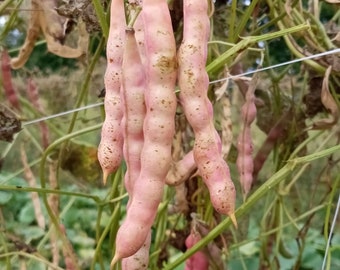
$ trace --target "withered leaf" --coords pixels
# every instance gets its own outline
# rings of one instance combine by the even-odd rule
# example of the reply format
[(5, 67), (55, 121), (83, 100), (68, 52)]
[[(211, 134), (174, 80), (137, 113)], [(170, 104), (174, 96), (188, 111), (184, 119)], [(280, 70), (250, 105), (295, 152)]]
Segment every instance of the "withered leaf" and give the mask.
[(340, 0), (324, 0), (327, 2), (331, 4), (340, 4)]
[(286, 11), (288, 16), (291, 18), (292, 18), (292, 14), (291, 16), (292, 10), (292, 2), (293, 1), (290, 0), (286, 1), (286, 2), (284, 6), (285, 11)]
[(21, 122), (15, 114), (3, 104), (0, 104), (0, 140), (11, 142), (13, 139), (14, 134), (20, 131), (21, 129)]
[(329, 66), (326, 71), (322, 85), (321, 96), (321, 101), (324, 106), (331, 115), (331, 117), (318, 120), (318, 121), (314, 122), (313, 127), (313, 129), (326, 129), (331, 127), (338, 122), (339, 116), (339, 109), (329, 89), (329, 80), (330, 74), (332, 70), (332, 66)]
[(35, 247), (31, 245), (25, 243), (20, 236), (12, 234), (13, 233), (5, 233), (6, 238), (7, 238), (10, 243), (14, 244), (15, 249), (19, 251), (23, 251), (29, 253), (34, 253), (37, 251)]
[(78, 179), (80, 179), (88, 183), (95, 183), (99, 176), (100, 166), (97, 157), (97, 147), (92, 146), (73, 142), (69, 142), (68, 147), (60, 161), (61, 168), (68, 171)]

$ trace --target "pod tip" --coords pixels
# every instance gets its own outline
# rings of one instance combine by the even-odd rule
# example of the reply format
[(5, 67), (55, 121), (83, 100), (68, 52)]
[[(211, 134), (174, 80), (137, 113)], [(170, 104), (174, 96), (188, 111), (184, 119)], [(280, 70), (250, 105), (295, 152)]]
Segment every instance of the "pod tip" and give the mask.
[(105, 171), (103, 171), (103, 183), (105, 186), (107, 181), (108, 175), (109, 174)]
[(113, 258), (110, 264), (110, 270), (113, 270), (115, 265), (118, 261), (120, 259), (117, 253), (116, 253)]
[(230, 218), (233, 224), (236, 229), (238, 228), (238, 226), (235, 214), (234, 213), (230, 213), (232, 214), (229, 214), (229, 218)]

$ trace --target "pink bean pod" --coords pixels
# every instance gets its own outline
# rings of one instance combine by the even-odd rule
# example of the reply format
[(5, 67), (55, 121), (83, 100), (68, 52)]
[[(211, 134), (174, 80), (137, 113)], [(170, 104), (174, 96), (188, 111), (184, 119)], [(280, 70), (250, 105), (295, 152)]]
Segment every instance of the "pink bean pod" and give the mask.
[(192, 127), (195, 135), (194, 156), (198, 170), (209, 190), (211, 201), (214, 207), (219, 213), (229, 215), (236, 227), (236, 221), (234, 213), (236, 194), (235, 188), (230, 176), (229, 168), (222, 156), (221, 147), (221, 141), (214, 126), (212, 105), (207, 95), (209, 80), (205, 67), (207, 56), (207, 44), (210, 31), (210, 24), (208, 14), (208, 5), (207, 1), (184, 0), (183, 4), (184, 16), (184, 21), (183, 40), (178, 52), (178, 59), (179, 67), (178, 82), (181, 90), (179, 97), (188, 121)]
[[(208, 270), (209, 268), (209, 260), (205, 253), (202, 251), (198, 251), (192, 255), (185, 263), (185, 267), (184, 270)], [(199, 233), (193, 228), (192, 227), (191, 232), (188, 236), (185, 241), (185, 244), (188, 249), (194, 246), (197, 242), (201, 240), (201, 237)]]
[(166, 177), (166, 184), (171, 186), (175, 186), (179, 185), (187, 180), (191, 174), (196, 168), (197, 167), (194, 158), (193, 151), (189, 151), (188, 153), (183, 156), (183, 158), (176, 162), (172, 164), (170, 169)]
[(151, 241), (151, 229), (147, 237), (142, 246), (136, 253), (129, 257), (122, 259), (122, 270), (144, 270), (148, 269), (149, 258), (149, 254)]
[(104, 80), (106, 92), (104, 101), (105, 115), (105, 119), (102, 127), (100, 143), (98, 147), (98, 159), (103, 171), (103, 182), (105, 183), (109, 174), (114, 172), (120, 166), (123, 155), (123, 138), (121, 128), (121, 120), (123, 115), (120, 95), (122, 66), (125, 32), (125, 20), (124, 1), (120, 0), (112, 0), (111, 5), (110, 31), (109, 33), (107, 45), (107, 68), (105, 74)]
[[(222, 252), (215, 241), (212, 241), (205, 247), (204, 252), (209, 259), (210, 268), (213, 269), (224, 269), (224, 264), (222, 256)], [(196, 220), (195, 227), (196, 225), (196, 229), (202, 238), (208, 235), (208, 234), (211, 230), (209, 228), (206, 224), (199, 220)]]
[[(144, 142), (143, 125), (146, 111), (144, 97), (144, 93), (146, 86), (146, 81), (145, 72), (138, 48), (134, 29), (130, 28), (126, 30), (126, 35), (123, 62), (123, 74), (122, 72), (123, 85), (121, 95), (124, 111), (122, 122), (124, 141), (123, 152), (127, 167), (125, 178), (125, 185), (126, 189), (129, 194), (129, 201), (127, 207), (128, 210), (132, 200), (134, 191), (134, 184), (140, 175), (141, 163), (140, 157)], [(150, 232), (142, 247), (133, 255), (122, 260), (122, 270), (139, 270), (148, 269), (149, 251), (151, 239), (151, 232)]]
[(241, 131), (238, 137), (237, 145), (238, 153), (237, 161), (236, 162), (240, 177), (240, 182), (242, 189), (244, 200), (249, 193), (253, 181), (253, 177), (254, 163), (252, 155), (253, 151), (253, 145), (251, 137), (251, 123), (255, 120), (256, 114), (255, 98), (254, 93), (257, 81), (257, 77), (254, 77), (248, 88), (246, 95), (246, 101), (241, 110), (241, 117), (243, 122), (243, 126)]
[(171, 151), (172, 141), (175, 131), (175, 125), (174, 120), (176, 108), (175, 83), (176, 83), (176, 46), (168, 6), (166, 0), (144, 0), (142, 13), (144, 25), (146, 57), (147, 61), (146, 66), (146, 70), (147, 88), (145, 92), (146, 114), (143, 127), (144, 133), (144, 144), (141, 155), (141, 170), (140, 175), (134, 185), (134, 193), (125, 220), (117, 232), (116, 245), (116, 252), (111, 264), (111, 268), (119, 259), (128, 257), (134, 254), (141, 248), (149, 233), (157, 212), (158, 206), (162, 198), (166, 175), (169, 169), (171, 161)]
[(122, 80), (123, 84), (121, 91), (121, 96), (123, 111), (124, 112), (121, 125), (122, 127), (124, 141), (123, 148), (124, 157), (127, 167), (125, 178), (125, 187), (129, 194), (131, 201), (131, 197), (133, 194), (133, 189), (134, 183), (139, 176), (141, 167), (141, 162), (140, 157), (144, 142), (143, 125), (146, 112), (144, 97), (144, 93), (146, 88), (146, 79), (144, 67), (141, 61), (137, 44), (135, 37), (135, 33), (134, 29), (130, 28), (126, 30), (125, 48), (124, 51)]
[(134, 27), (135, 31), (135, 36), (138, 48), (139, 54), (139, 56), (141, 59), (142, 64), (145, 66), (147, 62), (146, 55), (144, 28), (143, 17), (143, 11), (142, 9), (136, 20), (133, 27)]

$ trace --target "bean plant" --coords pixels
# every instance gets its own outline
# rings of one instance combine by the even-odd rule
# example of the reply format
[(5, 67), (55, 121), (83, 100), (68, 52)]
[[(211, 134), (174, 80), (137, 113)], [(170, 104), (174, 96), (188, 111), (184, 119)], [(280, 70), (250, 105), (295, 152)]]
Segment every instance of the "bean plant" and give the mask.
[(88, 269), (92, 270), (179, 269), (191, 270), (248, 269), (336, 269), (340, 267), (340, 235), (338, 218), (340, 177), (339, 110), (340, 105), (339, 28), (340, 12), (335, 1), (289, 1), (261, 0), (248, 1), (172, 0), (83, 0), (79, 1), (33, 0), (5, 0), (0, 3), (1, 76), (0, 133), (0, 269)]

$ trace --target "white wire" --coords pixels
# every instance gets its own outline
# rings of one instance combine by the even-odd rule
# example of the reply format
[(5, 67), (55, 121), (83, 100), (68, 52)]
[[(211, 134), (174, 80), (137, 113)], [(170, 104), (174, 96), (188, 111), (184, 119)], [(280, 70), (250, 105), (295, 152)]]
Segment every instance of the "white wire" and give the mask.
[[(334, 216), (331, 227), (330, 229), (328, 238), (326, 246), (325, 253), (322, 266), (322, 270), (326, 269), (325, 268), (328, 255), (330, 245), (331, 241), (335, 226), (339, 211), (340, 205), (340, 193), (339, 195), (337, 205), (334, 215)], [(324, 225), (327, 226), (327, 224)]]
[(28, 125), (37, 123), (43, 121), (59, 117), (64, 116), (64, 115), (80, 111), (87, 109), (89, 109), (100, 106), (104, 104), (103, 102), (99, 102), (101, 103), (97, 103), (88, 105), (73, 109), (68, 111), (62, 112), (48, 116), (43, 117), (29, 121), (25, 122), (23, 122), (23, 126), (27, 126)]
[[(277, 64), (271, 66), (258, 69), (251, 71), (250, 71), (235, 75), (230, 75), (224, 78), (223, 78), (216, 80), (210, 81), (209, 85), (210, 84), (213, 84), (229, 80), (234, 78), (246, 76), (256, 73), (288, 65), (295, 63), (301, 62), (307, 60), (316, 58), (320, 57), (337, 53), (340, 53), (340, 48), (336, 49), (320, 53), (289, 61), (283, 63)], [(48, 116), (29, 121), (23, 123), (23, 126), (25, 126), (47, 120), (59, 117), (79, 111), (96, 107), (103, 105), (103, 102), (99, 102), (101, 103), (97, 103), (88, 105), (74, 109), (68, 111), (62, 112)]]
[(271, 66), (258, 69), (240, 74), (235, 75), (231, 75), (227, 77), (221, 79), (215, 80), (210, 82), (210, 84), (226, 81), (229, 79), (245, 76), (253, 74), (259, 72), (265, 71), (271, 69), (277, 68), (283, 66), (288, 65), (306, 60), (312, 59), (320, 57), (337, 53), (340, 53), (340, 48), (338, 48), (333, 50), (332, 50), (316, 54), (297, 59), (296, 59), (282, 63), (273, 65)]

